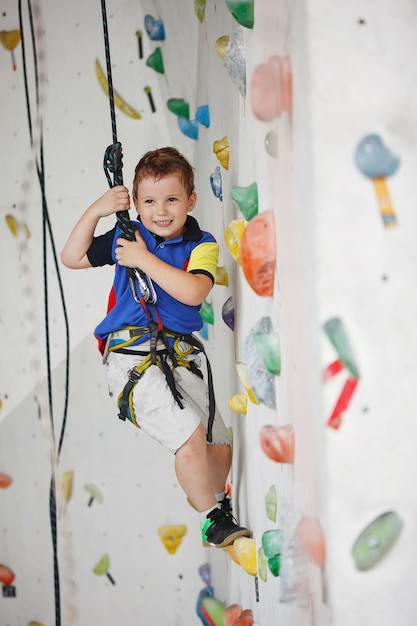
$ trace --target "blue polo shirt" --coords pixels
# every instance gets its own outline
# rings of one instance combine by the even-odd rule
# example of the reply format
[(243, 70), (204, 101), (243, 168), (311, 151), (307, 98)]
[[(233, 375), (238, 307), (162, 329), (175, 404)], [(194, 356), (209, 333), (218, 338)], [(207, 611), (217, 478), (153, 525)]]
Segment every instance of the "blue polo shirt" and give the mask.
[[(131, 326), (146, 326), (148, 322), (147, 316), (142, 306), (134, 300), (125, 267), (118, 264), (115, 257), (116, 241), (122, 235), (117, 224), (112, 230), (94, 239), (87, 253), (91, 265), (95, 267), (115, 263), (115, 273), (112, 287), (109, 295), (107, 315), (96, 328), (94, 333), (99, 341), (101, 350), (106, 337), (112, 332)], [(196, 220), (189, 215), (186, 221), (184, 234), (175, 239), (166, 240), (151, 233), (138, 221), (132, 221), (133, 227), (139, 231), (149, 250), (163, 261), (177, 268), (194, 273), (208, 275), (214, 284), (218, 259), (218, 245), (214, 237), (209, 233), (201, 230)], [(199, 311), (202, 305), (192, 306), (180, 302), (163, 290), (154, 282), (154, 286), (157, 296), (156, 306), (163, 325), (171, 330), (185, 334), (199, 330), (203, 324)], [(138, 343), (148, 340), (149, 336), (139, 338)], [(152, 305), (148, 305), (149, 310), (155, 319)]]

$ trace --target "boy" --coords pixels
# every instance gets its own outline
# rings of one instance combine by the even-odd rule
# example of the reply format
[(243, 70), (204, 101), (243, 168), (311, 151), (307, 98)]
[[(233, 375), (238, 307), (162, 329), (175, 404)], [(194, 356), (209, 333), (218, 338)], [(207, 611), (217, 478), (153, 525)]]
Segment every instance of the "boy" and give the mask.
[[(231, 544), (239, 536), (250, 536), (249, 530), (237, 524), (231, 514), (231, 503), (223, 491), (231, 463), (231, 450), (228, 434), (220, 414), (214, 410), (214, 396), (202, 379), (197, 352), (203, 347), (191, 333), (203, 327), (199, 309), (214, 284), (218, 257), (218, 246), (213, 236), (200, 230), (197, 221), (187, 214), (194, 209), (197, 197), (194, 188), (194, 172), (188, 161), (175, 148), (167, 147), (146, 153), (136, 166), (132, 194), (139, 221), (133, 223), (135, 229), (135, 242), (121, 238), (118, 225), (102, 236), (93, 236), (100, 218), (130, 209), (129, 191), (123, 186), (113, 187), (91, 205), (76, 224), (62, 252), (61, 261), (69, 268), (78, 269), (115, 264), (115, 274), (106, 317), (94, 330), (106, 363), (109, 394), (117, 399), (122, 419), (126, 417), (174, 453), (176, 475), (192, 506), (199, 512), (203, 544), (221, 548)], [(146, 303), (136, 288), (136, 295), (131, 290), (133, 282), (127, 273), (127, 268), (140, 268), (152, 282), (157, 296), (156, 304)]]

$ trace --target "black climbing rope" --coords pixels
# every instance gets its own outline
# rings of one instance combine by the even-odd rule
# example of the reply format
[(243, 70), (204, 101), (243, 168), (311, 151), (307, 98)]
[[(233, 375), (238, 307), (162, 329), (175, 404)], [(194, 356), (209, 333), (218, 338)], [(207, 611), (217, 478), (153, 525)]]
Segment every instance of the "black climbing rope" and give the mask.
[[(48, 399), (48, 414), (51, 437), (51, 465), (52, 469), (49, 498), (49, 506), (53, 553), (54, 583), (55, 613), (55, 626), (61, 626), (61, 607), (57, 531), (56, 478), (54, 469), (59, 459), (63, 443), (68, 413), (70, 347), (68, 318), (57, 252), (48, 209), (45, 184), (44, 148), (43, 142), (42, 121), (40, 111), (38, 58), (32, 6), (31, 0), (27, 0), (27, 6), (30, 28), (30, 34), (33, 56), (37, 118), (39, 122), (39, 143), (35, 157), (35, 165), (41, 193), (42, 203), (43, 237), (43, 273), (46, 352)], [(65, 369), (65, 388), (62, 424), (57, 449), (55, 435), (53, 408), (52, 372), (51, 364), (49, 320), (48, 249), (48, 239), (51, 248), (59, 289), (65, 327), (66, 346)], [(29, 92), (25, 45), (26, 41), (22, 10), (22, 0), (19, 0), (18, 5), (22, 52), (22, 62), (30, 142), (33, 151), (35, 152), (31, 107)]]
[[(122, 147), (117, 137), (117, 130), (111, 62), (106, 4), (106, 0), (101, 0), (103, 30), (109, 101), (113, 144), (107, 147), (104, 157), (103, 165), (107, 180), (110, 187), (119, 185), (123, 185), (123, 175), (122, 171), (123, 163)], [(140, 268), (126, 268), (126, 272), (130, 282), (133, 296), (137, 301), (156, 303), (156, 294), (152, 282)], [(130, 219), (129, 212), (126, 210), (115, 213), (122, 237), (130, 241), (135, 241), (135, 233)], [(140, 288), (140, 295), (136, 292), (135, 281), (136, 279)], [(110, 175), (113, 174), (113, 181)]]

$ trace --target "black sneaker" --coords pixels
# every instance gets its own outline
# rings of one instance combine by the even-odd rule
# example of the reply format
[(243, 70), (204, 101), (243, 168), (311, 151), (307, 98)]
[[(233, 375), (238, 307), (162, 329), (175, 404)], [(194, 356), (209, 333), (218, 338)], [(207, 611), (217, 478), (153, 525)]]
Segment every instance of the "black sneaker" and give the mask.
[(238, 526), (231, 515), (227, 514), (219, 508), (215, 508), (207, 515), (207, 519), (201, 526), (203, 545), (207, 547), (210, 546), (219, 548), (223, 548), (232, 544), (239, 537), (250, 537), (251, 533), (248, 529)]

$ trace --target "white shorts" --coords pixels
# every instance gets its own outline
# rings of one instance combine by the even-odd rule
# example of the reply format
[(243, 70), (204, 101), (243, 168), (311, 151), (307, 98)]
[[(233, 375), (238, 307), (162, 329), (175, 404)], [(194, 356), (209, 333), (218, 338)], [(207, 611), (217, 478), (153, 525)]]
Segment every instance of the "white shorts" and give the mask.
[[(201, 422), (207, 431), (209, 409), (208, 388), (205, 382), (186, 367), (179, 366), (174, 369), (175, 386), (182, 396), (184, 408), (182, 410), (175, 400), (166, 380), (165, 375), (157, 365), (150, 365), (135, 385), (133, 392), (133, 406), (136, 420), (139, 426), (152, 437), (174, 453), (190, 438)], [(127, 383), (130, 371), (141, 362), (144, 357), (139, 355), (129, 355), (110, 352), (107, 357), (106, 366), (109, 393), (116, 401)], [(212, 431), (212, 443), (216, 445), (230, 445), (230, 439), (222, 418), (216, 406), (215, 416)], [(196, 366), (199, 362), (199, 356), (189, 357), (197, 360)]]

